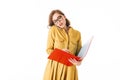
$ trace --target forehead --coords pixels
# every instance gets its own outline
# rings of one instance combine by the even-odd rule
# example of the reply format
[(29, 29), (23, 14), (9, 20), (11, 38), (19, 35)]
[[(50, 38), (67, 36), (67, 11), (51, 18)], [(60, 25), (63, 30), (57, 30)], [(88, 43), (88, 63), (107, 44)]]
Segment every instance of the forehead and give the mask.
[(54, 20), (55, 20), (59, 17), (58, 16), (62, 15), (58, 13), (55, 13), (52, 18)]

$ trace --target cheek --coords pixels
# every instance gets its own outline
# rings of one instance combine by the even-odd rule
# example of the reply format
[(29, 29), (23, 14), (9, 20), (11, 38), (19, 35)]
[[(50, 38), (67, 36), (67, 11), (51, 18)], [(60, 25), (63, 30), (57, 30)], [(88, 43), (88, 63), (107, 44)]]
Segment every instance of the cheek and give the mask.
[(66, 24), (66, 20), (63, 20), (63, 22), (62, 22), (65, 26)]
[(66, 23), (66, 19), (64, 17), (63, 22)]

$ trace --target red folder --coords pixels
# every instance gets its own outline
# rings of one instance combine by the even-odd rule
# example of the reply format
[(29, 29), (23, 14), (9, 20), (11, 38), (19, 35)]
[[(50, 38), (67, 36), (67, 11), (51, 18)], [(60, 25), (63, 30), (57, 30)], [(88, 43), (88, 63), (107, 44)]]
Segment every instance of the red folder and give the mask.
[(69, 66), (74, 65), (68, 60), (71, 58), (78, 60), (81, 60), (81, 58), (74, 55), (70, 53), (64, 51), (57, 48), (55, 48), (53, 52), (48, 56), (48, 59), (54, 60), (61, 63), (66, 65)]
[(48, 59), (54, 60), (64, 64), (68, 66), (74, 65), (70, 62), (69, 61), (70, 57), (71, 58), (75, 59), (79, 61), (79, 60), (83, 60), (87, 53), (92, 41), (93, 37), (93, 35), (82, 47), (80, 51), (77, 56), (74, 55), (70, 53), (68, 53), (64, 51), (57, 48), (55, 48), (53, 52), (49, 55)]

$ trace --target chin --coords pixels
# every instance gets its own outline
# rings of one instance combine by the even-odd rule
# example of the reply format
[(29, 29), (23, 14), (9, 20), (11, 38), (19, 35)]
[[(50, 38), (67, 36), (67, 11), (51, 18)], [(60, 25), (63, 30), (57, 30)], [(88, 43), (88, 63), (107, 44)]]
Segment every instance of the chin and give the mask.
[(65, 28), (63, 26), (59, 26), (61, 28)]

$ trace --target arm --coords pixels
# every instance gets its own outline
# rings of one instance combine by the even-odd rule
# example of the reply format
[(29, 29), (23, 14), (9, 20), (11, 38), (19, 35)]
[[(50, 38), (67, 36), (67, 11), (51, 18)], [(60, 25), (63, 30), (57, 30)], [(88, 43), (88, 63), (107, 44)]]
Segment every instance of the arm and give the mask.
[(81, 33), (79, 33), (79, 38), (77, 46), (76, 56), (77, 56), (79, 52), (82, 47), (82, 42), (81, 37)]
[(51, 27), (48, 33), (47, 46), (46, 52), (49, 54), (54, 50), (54, 29)]
[[(79, 38), (77, 46), (76, 55), (77, 56), (79, 52), (82, 47), (81, 34), (79, 32)], [(69, 60), (72, 64), (77, 66), (81, 65), (82, 61), (83, 60), (78, 61), (75, 59), (70, 58)]]

